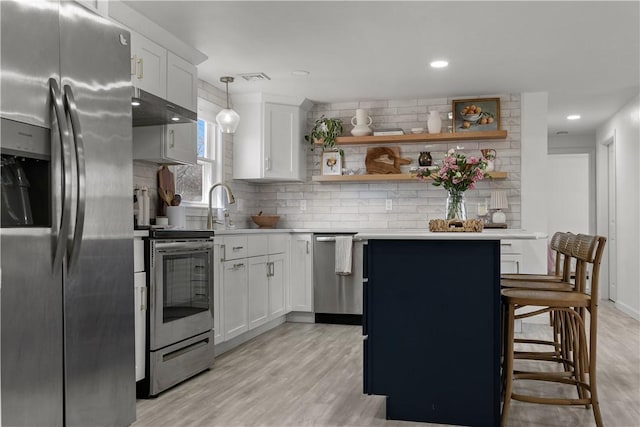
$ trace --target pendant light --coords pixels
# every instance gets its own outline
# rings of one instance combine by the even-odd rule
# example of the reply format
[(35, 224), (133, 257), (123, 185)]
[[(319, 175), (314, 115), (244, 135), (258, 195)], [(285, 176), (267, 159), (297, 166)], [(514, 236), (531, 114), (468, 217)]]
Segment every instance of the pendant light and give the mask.
[(220, 81), (226, 84), (226, 109), (221, 110), (216, 117), (216, 123), (220, 126), (223, 133), (233, 134), (236, 130), (238, 126), (240, 120), (240, 116), (234, 110), (229, 107), (229, 99), (228, 84), (234, 82), (234, 77), (225, 76), (220, 78)]

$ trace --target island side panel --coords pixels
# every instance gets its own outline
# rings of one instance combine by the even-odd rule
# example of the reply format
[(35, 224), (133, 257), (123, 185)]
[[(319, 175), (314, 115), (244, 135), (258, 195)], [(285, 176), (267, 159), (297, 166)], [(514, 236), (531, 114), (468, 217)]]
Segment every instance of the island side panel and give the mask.
[(367, 278), (364, 308), (365, 338), (365, 393), (387, 396), (387, 418), (393, 419), (476, 426), (499, 426), (500, 309), (499, 286), (500, 264), (499, 240), (375, 240), (367, 244)]

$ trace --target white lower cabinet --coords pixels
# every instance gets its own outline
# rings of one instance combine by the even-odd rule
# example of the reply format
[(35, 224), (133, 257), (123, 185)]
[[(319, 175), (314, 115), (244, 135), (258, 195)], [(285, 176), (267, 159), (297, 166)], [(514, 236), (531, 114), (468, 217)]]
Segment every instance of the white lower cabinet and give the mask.
[(249, 302), (248, 306), (249, 312), (249, 329), (254, 328), (263, 324), (269, 320), (270, 304), (269, 286), (267, 278), (270, 266), (267, 261), (267, 256), (260, 256), (247, 259), (248, 265), (248, 296)]
[(218, 266), (220, 273), (217, 277), (218, 284), (214, 284), (214, 294), (217, 287), (220, 291), (220, 303), (216, 305), (219, 316), (214, 315), (215, 328), (221, 332), (216, 332), (216, 343), (221, 343), (287, 314), (287, 297), (289, 278), (289, 234), (270, 234), (221, 236), (216, 258), (220, 260)]
[(136, 382), (145, 378), (145, 354), (146, 332), (146, 272), (134, 272), (134, 319), (135, 341), (135, 370)]
[(502, 274), (519, 274), (522, 270), (522, 244), (520, 241), (508, 240), (502, 240), (500, 244), (501, 254), (501, 259), (500, 270)]
[(222, 306), (223, 318), (222, 325), (224, 332), (224, 339), (228, 340), (248, 331), (248, 301), (247, 278), (247, 264), (246, 259), (235, 259), (222, 262)]
[(135, 376), (137, 382), (145, 378), (146, 340), (146, 326), (147, 294), (146, 275), (144, 263), (144, 243), (142, 239), (138, 238), (134, 238), (133, 242), (134, 248), (134, 330), (135, 341), (134, 343), (135, 359)]
[(287, 303), (288, 307), (288, 311), (313, 312), (313, 255), (312, 234), (294, 234), (291, 238), (290, 265), (291, 266), (290, 275), (289, 297)]
[(268, 274), (269, 311), (269, 319), (273, 319), (286, 314), (286, 297), (285, 291), (286, 277), (286, 256), (284, 252), (279, 254), (269, 255), (267, 267), (269, 271)]

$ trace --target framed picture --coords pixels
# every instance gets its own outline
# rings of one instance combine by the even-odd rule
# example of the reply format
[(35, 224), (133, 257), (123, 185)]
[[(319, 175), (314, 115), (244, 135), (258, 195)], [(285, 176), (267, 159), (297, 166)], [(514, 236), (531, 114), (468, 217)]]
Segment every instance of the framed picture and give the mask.
[(452, 121), (452, 126), (453, 132), (484, 131), (494, 131), (500, 129), (500, 98), (484, 98), (482, 99), (461, 99), (452, 101), (452, 110), (453, 114)]
[(322, 153), (322, 175), (342, 175), (342, 159), (338, 151), (326, 151)]

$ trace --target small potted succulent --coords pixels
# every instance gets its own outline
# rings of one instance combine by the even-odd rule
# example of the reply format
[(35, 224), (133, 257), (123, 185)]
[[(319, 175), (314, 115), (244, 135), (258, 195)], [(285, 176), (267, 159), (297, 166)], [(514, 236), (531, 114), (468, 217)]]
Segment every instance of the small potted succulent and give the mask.
[(335, 139), (343, 133), (343, 123), (341, 119), (333, 118), (325, 118), (323, 114), (320, 118), (315, 121), (310, 133), (304, 136), (305, 140), (311, 145), (311, 149), (313, 151), (316, 141), (321, 141), (323, 150), (338, 150), (342, 157), (344, 151), (336, 146)]

